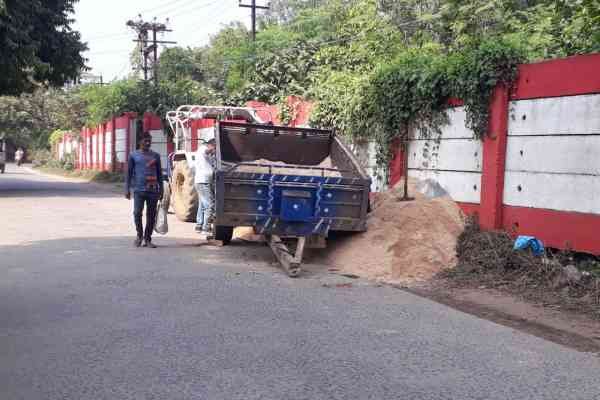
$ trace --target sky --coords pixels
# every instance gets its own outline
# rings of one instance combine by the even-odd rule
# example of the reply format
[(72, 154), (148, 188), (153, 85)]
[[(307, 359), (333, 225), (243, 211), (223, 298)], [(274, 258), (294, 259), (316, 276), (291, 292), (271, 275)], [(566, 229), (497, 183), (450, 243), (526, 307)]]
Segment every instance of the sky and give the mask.
[[(250, 8), (239, 8), (239, 0), (81, 0), (76, 4), (73, 28), (82, 34), (82, 40), (88, 43), (89, 51), (83, 55), (89, 59), (88, 66), (93, 69), (89, 72), (95, 75), (102, 75), (105, 82), (126, 76), (130, 71), (129, 57), (134, 47), (135, 32), (126, 26), (128, 19), (136, 20), (140, 13), (145, 21), (156, 20), (163, 23), (169, 18), (168, 27), (174, 31), (166, 34), (160, 39), (178, 42), (176, 46), (195, 47), (207, 44), (210, 36), (216, 33), (224, 25), (233, 21), (241, 21), (250, 26)], [(257, 0), (258, 5), (266, 4), (261, 0)], [(250, 0), (244, 1), (249, 4)]]

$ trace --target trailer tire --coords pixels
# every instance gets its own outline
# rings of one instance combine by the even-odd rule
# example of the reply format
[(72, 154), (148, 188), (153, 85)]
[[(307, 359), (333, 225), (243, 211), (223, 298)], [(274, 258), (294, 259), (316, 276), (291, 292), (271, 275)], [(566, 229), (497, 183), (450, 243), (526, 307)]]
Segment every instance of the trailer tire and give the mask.
[(215, 239), (222, 242), (224, 244), (222, 245), (227, 245), (231, 242), (233, 234), (234, 228), (235, 227), (225, 226), (215, 226)]
[(183, 160), (175, 163), (172, 175), (172, 184), (171, 188), (172, 192), (171, 198), (176, 216), (180, 220), (186, 222), (191, 222), (195, 221), (198, 207), (198, 195), (194, 186), (194, 176), (192, 171), (187, 164), (187, 161)]
[(5, 164), (3, 164), (0, 166), (0, 170), (3, 175), (5, 172)]

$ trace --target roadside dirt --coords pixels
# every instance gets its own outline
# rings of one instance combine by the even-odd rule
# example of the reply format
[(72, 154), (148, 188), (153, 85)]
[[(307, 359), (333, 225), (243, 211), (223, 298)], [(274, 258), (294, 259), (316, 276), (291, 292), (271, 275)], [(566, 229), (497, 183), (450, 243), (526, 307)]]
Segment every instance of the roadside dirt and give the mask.
[(600, 354), (600, 321), (583, 314), (559, 307), (533, 303), (513, 294), (507, 293), (496, 289), (484, 287), (457, 287), (455, 283), (446, 279), (435, 279), (428, 282), (407, 286), (395, 286), (415, 294), (449, 306), (464, 312), (513, 328), (580, 351)]
[[(513, 239), (507, 235), (481, 234), (469, 231), (470, 225), (464, 230), (464, 218), (448, 197), (426, 198), (416, 190), (416, 183), (412, 181), (410, 192), (416, 199), (411, 202), (398, 202), (399, 188), (380, 194), (374, 203), (374, 210), (369, 218), (369, 229), (366, 233), (330, 240), (325, 262), (330, 266), (330, 270), (346, 276), (362, 277), (403, 289), (460, 310), (546, 339), (582, 351), (600, 353), (600, 308), (592, 302), (582, 302), (581, 285), (573, 285), (557, 290), (553, 287), (555, 276), (548, 265), (540, 262), (540, 258), (525, 252), (515, 253), (512, 249)], [(457, 258), (457, 248), (463, 257)], [(559, 264), (555, 269), (562, 270)]]

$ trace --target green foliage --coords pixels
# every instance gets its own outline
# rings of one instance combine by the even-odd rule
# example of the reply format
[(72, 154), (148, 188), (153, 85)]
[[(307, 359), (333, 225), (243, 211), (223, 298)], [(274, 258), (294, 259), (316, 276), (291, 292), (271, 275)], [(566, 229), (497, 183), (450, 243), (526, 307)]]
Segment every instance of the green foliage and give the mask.
[(148, 111), (164, 118), (167, 112), (174, 109), (183, 104), (201, 104), (212, 103), (214, 94), (211, 90), (204, 87), (199, 83), (190, 79), (183, 79), (176, 81), (162, 81), (156, 85), (150, 82), (130, 80), (117, 81), (108, 85), (102, 86), (90, 85), (82, 89), (81, 93), (87, 105), (87, 114), (86, 125), (91, 126), (98, 125), (115, 116), (119, 116), (126, 112), (134, 112), (141, 116)]
[(47, 147), (50, 135), (54, 130), (59, 129), (78, 131), (85, 120), (85, 106), (82, 99), (77, 91), (67, 91), (56, 89), (39, 89), (32, 94), (23, 94), (18, 97), (4, 96), (0, 98), (0, 133), (14, 144), (26, 147), (43, 148)]
[(319, 84), (312, 87), (310, 97), (317, 101), (311, 115), (311, 124), (317, 127), (335, 129), (339, 132), (350, 136), (366, 138), (372, 132), (371, 119), (367, 114), (370, 108), (364, 110), (362, 106), (370, 101), (366, 98), (371, 99), (368, 89), (369, 75), (348, 71), (331, 71), (317, 78)]
[(432, 52), (411, 50), (404, 53), (393, 62), (378, 69), (371, 79), (370, 84), (373, 94), (371, 98), (367, 98), (364, 108), (371, 107), (373, 119), (381, 124), (381, 129), (376, 132), (376, 139), (379, 146), (378, 157), (378, 164), (387, 164), (390, 157), (389, 151), (391, 142), (399, 138), (404, 143), (408, 139), (411, 128), (417, 129), (422, 136), (428, 136), (433, 132), (438, 132), (441, 124), (445, 122), (444, 118), (448, 100), (451, 93), (444, 57)]
[(70, 26), (76, 0), (56, 0), (52, 1), (30, 0), (4, 0), (2, 4), (2, 12), (0, 12), (0, 75), (0, 94), (18, 95), (23, 92), (30, 92), (41, 86), (61, 86), (66, 82), (79, 76), (86, 65), (81, 53), (88, 48), (81, 41), (80, 33), (72, 30)]
[(512, 16), (509, 21), (511, 28), (507, 36), (522, 43), (527, 52), (528, 58), (532, 60), (567, 56), (577, 54), (582, 54), (600, 51), (600, 2), (596, 0), (582, 0), (580, 1), (562, 1), (542, 2), (529, 9), (521, 11)]
[(306, 42), (299, 42), (288, 48), (263, 54), (257, 59), (256, 68), (252, 76), (252, 81), (245, 86), (242, 95), (243, 101), (252, 100), (258, 100), (270, 103), (276, 103), (282, 96), (293, 95), (304, 96), (309, 85), (309, 77), (315, 66), (314, 55), (318, 48)]
[(52, 132), (49, 137), (49, 144), (51, 145), (55, 145), (61, 141), (66, 133), (66, 131), (59, 129), (57, 129)]
[(473, 130), (476, 136), (481, 139), (488, 133), (490, 103), (495, 87), (499, 85), (510, 88), (517, 77), (518, 65), (525, 60), (524, 51), (517, 45), (505, 40), (486, 40), (474, 48), (468, 49), (449, 58), (448, 77), (452, 86), (452, 94), (463, 101), (466, 109), (466, 126)]
[(176, 81), (186, 79), (198, 81), (202, 81), (204, 77), (204, 73), (202, 67), (202, 53), (200, 49), (175, 47), (166, 49), (160, 54), (159, 61), (158, 76), (163, 81)]
[(338, 70), (352, 70), (363, 71), (370, 70), (379, 63), (392, 60), (403, 48), (401, 33), (392, 25), (390, 19), (380, 14), (375, 0), (359, 0), (349, 7), (339, 7), (333, 25), (335, 32), (332, 36), (332, 40), (324, 46), (320, 50), (315, 56), (317, 64), (327, 69)]
[(368, 75), (351, 71), (341, 72), (330, 72), (311, 93), (317, 104), (312, 116), (313, 123), (319, 126), (333, 127), (354, 137), (374, 139), (378, 145), (378, 164), (385, 165), (389, 160), (390, 143), (398, 139), (405, 143), (412, 131), (424, 138), (440, 132), (440, 128), (447, 122), (446, 111), (451, 96), (464, 100), (467, 116), (467, 124), (480, 139), (488, 132), (489, 106), (494, 89), (498, 84), (510, 86), (516, 78), (518, 64), (523, 60), (522, 50), (511, 42), (499, 40), (495, 41), (485, 41), (449, 56), (443, 53), (437, 45), (406, 50), (391, 62), (380, 65)]
[(51, 151), (47, 149), (37, 149), (30, 152), (30, 156), (27, 158), (31, 159), (34, 166), (43, 166), (47, 165), (53, 161), (53, 157)]
[[(238, 105), (254, 99), (275, 104), (291, 95), (301, 96), (315, 102), (311, 120), (314, 125), (331, 128), (355, 138), (374, 139), (380, 144), (380, 162), (385, 163), (389, 141), (407, 138), (409, 129), (423, 135), (433, 135), (444, 122), (443, 109), (449, 96), (463, 99), (467, 112), (467, 122), (479, 138), (487, 133), (489, 102), (496, 84), (510, 85), (515, 78), (518, 62), (600, 51), (600, 1), (590, 0), (273, 0), (269, 11), (261, 18), (256, 42), (252, 42), (247, 28), (241, 23), (233, 23), (223, 27), (205, 47), (168, 49), (161, 53), (158, 85), (130, 80), (118, 81), (106, 86), (88, 86), (68, 93), (41, 91), (34, 97), (0, 98), (0, 131), (23, 143), (36, 143), (44, 147), (51, 132), (56, 129), (77, 129), (80, 124), (96, 125), (124, 112), (153, 112), (163, 116), (169, 110), (186, 103), (212, 103)], [(9, 15), (25, 15), (24, 4), (43, 3), (38, 0), (6, 0)], [(38, 8), (68, 10), (75, 0), (61, 0)], [(22, 31), (10, 33), (25, 41), (38, 26), (24, 27)], [(288, 105), (280, 107), (282, 120), (289, 123), (294, 112)], [(61, 27), (62, 17), (45, 24)], [(23, 51), (30, 55), (36, 50), (25, 45)], [(73, 56), (64, 58), (80, 68)], [(6, 67), (4, 58), (0, 63), (0, 74)], [(56, 50), (58, 42), (52, 41), (50, 49)], [(34, 79), (35, 84), (52, 79)], [(67, 29), (65, 35), (78, 36)], [(31, 75), (40, 72), (34, 66)], [(22, 59), (31, 62), (31, 55)], [(10, 76), (10, 69), (1, 76)]]

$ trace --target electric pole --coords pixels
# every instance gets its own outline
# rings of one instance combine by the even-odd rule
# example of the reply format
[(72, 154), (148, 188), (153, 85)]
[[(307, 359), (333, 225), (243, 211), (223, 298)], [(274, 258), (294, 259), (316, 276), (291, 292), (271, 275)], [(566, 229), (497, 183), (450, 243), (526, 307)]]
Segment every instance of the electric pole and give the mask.
[[(172, 30), (167, 28), (166, 24), (156, 22), (156, 20), (152, 22), (144, 22), (140, 14), (137, 22), (132, 20), (127, 22), (127, 26), (133, 29), (137, 34), (137, 39), (133, 41), (139, 44), (140, 52), (140, 58), (145, 81), (149, 80), (149, 71), (152, 71), (152, 78), (156, 84), (158, 81), (158, 45), (163, 44), (175, 44), (178, 42), (170, 41), (165, 41), (157, 40), (157, 33), (172, 32)], [(150, 38), (150, 33), (152, 34)]]
[(267, 10), (271, 7), (267, 6), (257, 6), (256, 4), (256, 0), (251, 0), (251, 4), (242, 4), (242, 0), (238, 0), (240, 1), (239, 7), (246, 8), (251, 8), (252, 28), (252, 40), (255, 41), (256, 39), (256, 10), (258, 9), (262, 9)]

